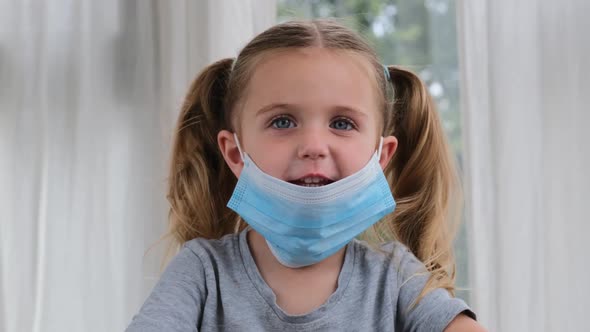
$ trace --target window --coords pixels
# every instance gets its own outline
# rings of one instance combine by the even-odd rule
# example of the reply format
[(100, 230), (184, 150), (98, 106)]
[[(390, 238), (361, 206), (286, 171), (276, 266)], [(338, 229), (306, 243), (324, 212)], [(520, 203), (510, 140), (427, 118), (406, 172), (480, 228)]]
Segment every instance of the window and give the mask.
[[(334, 17), (341, 19), (347, 25), (363, 35), (373, 46), (384, 64), (403, 65), (418, 74), (426, 84), (436, 103), (460, 169), (462, 169), (462, 154), (461, 121), (459, 109), (459, 80), (456, 34), (455, 0), (393, 0), (387, 1), (377, 0), (278, 0), (278, 22), (296, 18), (307, 19), (311, 18)], [(463, 222), (456, 239), (455, 248), (457, 263), (457, 296), (469, 302), (468, 260), (465, 222)]]

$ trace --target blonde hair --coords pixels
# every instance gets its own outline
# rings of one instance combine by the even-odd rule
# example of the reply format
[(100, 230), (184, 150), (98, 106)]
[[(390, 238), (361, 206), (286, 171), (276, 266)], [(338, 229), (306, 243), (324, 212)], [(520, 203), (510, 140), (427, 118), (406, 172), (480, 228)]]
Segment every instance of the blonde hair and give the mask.
[(247, 226), (239, 221), (239, 216), (226, 206), (236, 184), (237, 180), (226, 164), (217, 145), (217, 133), (223, 129), (234, 131), (236, 114), (232, 114), (240, 100), (258, 60), (271, 51), (307, 47), (318, 47), (354, 52), (365, 57), (373, 66), (382, 98), (383, 122), (383, 136), (396, 136), (399, 143), (397, 151), (384, 171), (397, 204), (396, 210), (366, 231), (362, 237), (375, 244), (395, 240), (407, 246), (425, 265), (431, 276), (416, 302), (430, 290), (441, 287), (454, 294), (455, 265), (452, 246), (460, 209), (461, 196), (457, 173), (441, 123), (430, 96), (421, 80), (410, 71), (394, 66), (387, 67), (390, 77), (389, 84), (376, 54), (362, 38), (347, 28), (331, 20), (289, 21), (275, 26), (260, 34), (247, 44), (236, 59), (222, 59), (205, 68), (191, 85), (179, 116), (174, 142), (169, 177), (168, 199), (170, 203), (168, 231), (163, 238), (171, 238), (171, 248), (176, 252), (184, 242), (197, 238), (216, 239), (243, 229)]

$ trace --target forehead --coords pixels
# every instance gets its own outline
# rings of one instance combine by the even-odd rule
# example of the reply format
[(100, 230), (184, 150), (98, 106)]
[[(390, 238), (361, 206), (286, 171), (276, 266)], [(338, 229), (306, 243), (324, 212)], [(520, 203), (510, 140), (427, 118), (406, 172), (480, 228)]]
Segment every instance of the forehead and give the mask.
[(286, 103), (315, 108), (343, 106), (361, 110), (368, 113), (376, 113), (378, 102), (377, 82), (373, 68), (369, 60), (362, 55), (348, 51), (310, 47), (306, 48), (290, 49), (270, 52), (262, 57), (255, 67), (246, 91), (244, 109), (248, 111), (273, 103)]

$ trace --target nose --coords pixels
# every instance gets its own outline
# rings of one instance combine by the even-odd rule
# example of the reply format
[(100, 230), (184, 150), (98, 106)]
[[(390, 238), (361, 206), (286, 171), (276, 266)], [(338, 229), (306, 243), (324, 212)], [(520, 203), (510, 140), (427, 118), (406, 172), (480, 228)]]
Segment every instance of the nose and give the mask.
[(314, 129), (310, 129), (302, 133), (301, 137), (299, 137), (298, 152), (298, 157), (301, 159), (310, 159), (312, 160), (325, 158), (328, 154), (328, 143), (327, 138), (322, 136), (321, 130)]

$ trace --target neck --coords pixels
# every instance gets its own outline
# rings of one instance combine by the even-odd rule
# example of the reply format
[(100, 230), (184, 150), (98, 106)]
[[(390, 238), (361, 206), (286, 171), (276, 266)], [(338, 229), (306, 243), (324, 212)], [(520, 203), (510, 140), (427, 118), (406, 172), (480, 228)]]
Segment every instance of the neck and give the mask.
[(301, 315), (311, 311), (325, 303), (328, 299), (337, 289), (339, 276), (343, 265), (346, 247), (340, 250), (335, 254), (315, 264), (299, 268), (290, 268), (283, 265), (275, 258), (262, 235), (253, 230), (249, 230), (247, 236), (249, 247), (261, 276), (274, 293), (277, 305), (288, 314), (295, 315)]

